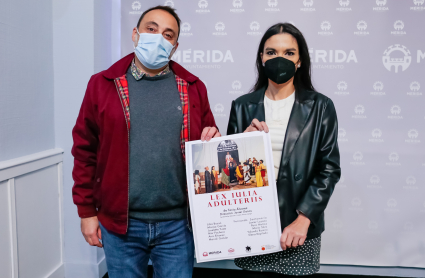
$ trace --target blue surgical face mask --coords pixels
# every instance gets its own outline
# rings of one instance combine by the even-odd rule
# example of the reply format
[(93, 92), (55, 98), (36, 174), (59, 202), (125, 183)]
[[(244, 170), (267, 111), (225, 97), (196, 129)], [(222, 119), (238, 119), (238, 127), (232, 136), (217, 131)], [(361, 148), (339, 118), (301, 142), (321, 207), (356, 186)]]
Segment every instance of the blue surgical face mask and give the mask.
[(135, 54), (139, 60), (143, 65), (149, 69), (159, 69), (165, 66), (169, 62), (171, 53), (174, 47), (171, 43), (164, 38), (162, 34), (141, 33), (141, 34), (137, 31), (139, 38), (138, 43), (134, 50)]

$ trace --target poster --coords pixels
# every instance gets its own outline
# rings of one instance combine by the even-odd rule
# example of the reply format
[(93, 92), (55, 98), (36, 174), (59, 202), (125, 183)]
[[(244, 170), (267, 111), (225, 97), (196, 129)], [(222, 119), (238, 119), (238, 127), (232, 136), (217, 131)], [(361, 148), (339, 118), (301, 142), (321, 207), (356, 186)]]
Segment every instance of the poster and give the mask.
[(272, 156), (271, 141), (268, 133), (260, 132), (251, 132), (212, 139), (208, 142), (196, 141), (186, 142), (186, 164), (189, 199), (197, 262), (203, 262), (257, 255), (281, 251), (280, 242), (281, 230), (275, 176)]

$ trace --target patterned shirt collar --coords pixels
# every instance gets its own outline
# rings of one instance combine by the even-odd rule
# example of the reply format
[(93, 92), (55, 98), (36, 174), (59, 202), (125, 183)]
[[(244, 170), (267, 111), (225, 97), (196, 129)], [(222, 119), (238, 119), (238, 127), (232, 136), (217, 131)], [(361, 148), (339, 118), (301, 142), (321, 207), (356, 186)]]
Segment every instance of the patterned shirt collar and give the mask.
[[(133, 60), (131, 66), (131, 72), (133, 76), (136, 80), (138, 80), (142, 79), (144, 75), (150, 76), (150, 75), (144, 72), (136, 66), (134, 59)], [(154, 76), (161, 76), (166, 74), (170, 72), (169, 66), (167, 65), (161, 72)]]

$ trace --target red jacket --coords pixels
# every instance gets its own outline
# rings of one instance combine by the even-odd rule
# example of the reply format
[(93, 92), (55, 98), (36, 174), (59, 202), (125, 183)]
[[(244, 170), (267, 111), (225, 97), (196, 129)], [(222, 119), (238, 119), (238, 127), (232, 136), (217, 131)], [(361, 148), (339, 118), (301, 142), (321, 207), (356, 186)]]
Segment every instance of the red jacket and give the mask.
[[(128, 222), (129, 192), (129, 113), (125, 105), (128, 101), (128, 90), (125, 75), (134, 57), (133, 53), (123, 58), (106, 70), (92, 76), (88, 84), (87, 88), (75, 126), (72, 132), (74, 143), (72, 150), (74, 158), (73, 178), (75, 183), (72, 190), (74, 203), (78, 206), (78, 213), (81, 218), (96, 216), (107, 230), (120, 234), (126, 234)], [(188, 97), (187, 106), (187, 117), (187, 131), (182, 131), (182, 151), (184, 151), (184, 140), (199, 140), (203, 129), (210, 126), (216, 126), (209, 104), (205, 85), (196, 77), (175, 62), (170, 61), (169, 66), (176, 76), (180, 93)]]

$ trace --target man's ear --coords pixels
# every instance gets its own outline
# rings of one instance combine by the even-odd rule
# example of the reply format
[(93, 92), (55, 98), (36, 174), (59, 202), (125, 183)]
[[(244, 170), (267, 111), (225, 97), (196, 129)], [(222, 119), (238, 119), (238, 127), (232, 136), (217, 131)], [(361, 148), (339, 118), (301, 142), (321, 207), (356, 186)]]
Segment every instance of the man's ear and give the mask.
[(179, 45), (179, 42), (176, 42), (175, 46), (173, 50), (170, 54), (169, 58), (170, 60), (176, 51)]
[(134, 47), (136, 47), (138, 43), (138, 38), (139, 36), (137, 32), (137, 27), (134, 27), (133, 30), (132, 35), (132, 39)]

